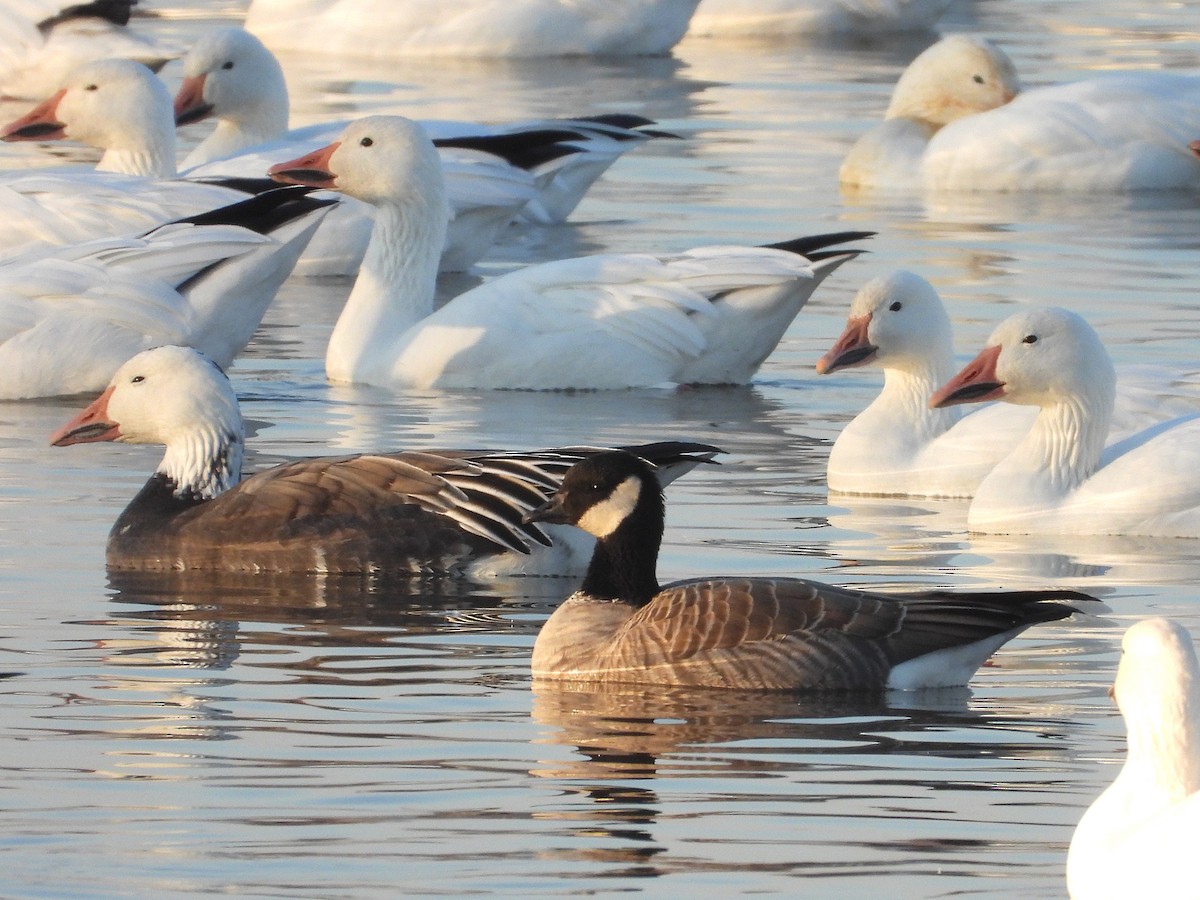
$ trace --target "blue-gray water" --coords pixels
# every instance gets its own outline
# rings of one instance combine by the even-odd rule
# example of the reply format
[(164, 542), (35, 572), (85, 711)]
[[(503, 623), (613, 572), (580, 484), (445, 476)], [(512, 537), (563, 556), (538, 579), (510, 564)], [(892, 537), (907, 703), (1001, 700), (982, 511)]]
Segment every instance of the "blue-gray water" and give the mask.
[[(811, 897), (1064, 896), (1064, 854), (1077, 816), (1118, 770), (1124, 731), (1107, 694), (1122, 628), (1148, 614), (1172, 614), (1200, 635), (1200, 541), (966, 538), (962, 503), (827, 502), (822, 474), (828, 442), (878, 388), (879, 376), (859, 370), (818, 379), (812, 365), (840, 330), (851, 295), (868, 278), (903, 265), (932, 279), (951, 308), (961, 353), (974, 353), (995, 323), (1026, 302), (1076, 308), (1098, 327), (1118, 362), (1193, 368), (1200, 324), (1200, 197), (1190, 194), (1133, 198), (977, 198), (928, 206), (916, 197), (873, 203), (842, 198), (835, 182), (840, 155), (882, 112), (895, 77), (924, 41), (905, 39), (874, 46), (686, 41), (670, 60), (385, 64), (289, 58), (297, 124), (369, 110), (491, 121), (620, 109), (646, 114), (686, 139), (654, 142), (620, 160), (563, 228), (517, 232), (479, 269), (485, 275), (528, 261), (604, 250), (675, 249), (716, 241), (764, 242), (817, 231), (872, 228), (871, 254), (844, 267), (823, 286), (749, 389), (557, 395), (498, 394), (408, 395), (325, 385), (320, 356), (347, 284), (291, 281), (233, 374), (262, 459), (396, 447), (520, 447), (692, 437), (725, 446), (724, 465), (691, 474), (672, 488), (662, 577), (721, 572), (789, 573), (864, 586), (1073, 587), (1100, 594), (1113, 611), (1106, 619), (1039, 627), (1006, 647), (963, 693), (855, 702), (681, 691), (531, 692), (527, 659), (538, 626), (571, 585), (559, 580), (440, 586), (418, 594), (405, 586), (296, 579), (154, 584), (108, 581), (102, 549), (110, 523), (157, 463), (158, 449), (108, 445), (50, 449), (45, 440), (82, 402), (0, 403), (0, 672), (20, 673), (0, 683), (0, 894), (13, 897), (523, 895), (639, 893), (656, 896), (802, 893)], [(958, 0), (945, 25), (996, 36), (1031, 84), (1063, 79), (1095, 67), (1194, 66), (1200, 46), (1197, 5)], [(212, 22), (203, 16), (153, 23), (156, 32), (182, 42)], [(0, 160), (28, 162), (29, 147), (3, 147)]]

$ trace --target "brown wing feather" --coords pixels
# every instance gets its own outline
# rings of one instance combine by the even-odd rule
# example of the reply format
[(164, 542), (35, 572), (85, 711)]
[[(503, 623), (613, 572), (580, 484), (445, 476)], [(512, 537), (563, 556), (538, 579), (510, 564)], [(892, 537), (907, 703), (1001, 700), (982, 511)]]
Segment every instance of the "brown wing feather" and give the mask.
[(608, 670), (620, 681), (637, 672), (651, 680), (681, 684), (770, 689), (877, 689), (884, 685), (893, 666), (925, 654), (1002, 635), (1034, 623), (1062, 618), (1074, 611), (1070, 601), (1091, 600), (1074, 592), (927, 593), (902, 595), (884, 595), (793, 579), (730, 579), (682, 582), (666, 587), (646, 606), (631, 615), (598, 650), (596, 671)]

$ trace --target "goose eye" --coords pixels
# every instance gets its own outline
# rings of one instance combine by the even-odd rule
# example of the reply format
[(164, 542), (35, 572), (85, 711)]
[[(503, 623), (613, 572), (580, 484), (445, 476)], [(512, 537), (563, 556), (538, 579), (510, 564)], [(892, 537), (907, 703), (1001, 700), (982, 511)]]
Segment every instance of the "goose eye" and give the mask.
[(365, 147), (372, 147), (374, 142), (372, 138), (368, 137), (364, 137), (360, 142), (360, 146)]
[(93, 83), (94, 84), (89, 84), (85, 86), (84, 91), (94, 91), (98, 90), (98, 85)]
[(981, 85), (985, 83), (985, 80), (983, 76), (977, 74), (972, 77), (974, 82)]
[(902, 303), (899, 301), (895, 301), (889, 306), (889, 310), (894, 312), (902, 310)]
[(1037, 343), (1038, 339), (1037, 335), (1030, 334), (1023, 338), (1022, 342), (1026, 344), (1032, 344)]
[(227, 61), (220, 67), (224, 70), (232, 70), (234, 67), (234, 61)]
[(141, 375), (137, 375), (131, 379), (131, 383), (135, 383), (134, 384), (143, 382), (145, 380), (145, 376)]

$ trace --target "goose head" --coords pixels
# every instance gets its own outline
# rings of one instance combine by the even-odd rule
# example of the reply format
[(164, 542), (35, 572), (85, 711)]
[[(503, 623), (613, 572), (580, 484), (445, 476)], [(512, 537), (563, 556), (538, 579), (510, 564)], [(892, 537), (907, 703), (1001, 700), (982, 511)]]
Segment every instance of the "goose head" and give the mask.
[(223, 371), (200, 351), (180, 346), (163, 346), (139, 353), (122, 365), (99, 397), (49, 438), (52, 445), (61, 446), (90, 442), (114, 441), (124, 443), (166, 445), (167, 451), (158, 472), (167, 476), (181, 492), (212, 497), (238, 482), (243, 451), (244, 429), (236, 395)]
[(220, 119), (243, 123), (252, 130), (263, 131), (263, 120), (269, 120), (279, 132), (285, 131), (288, 112), (288, 93), (282, 69), (274, 55), (253, 35), (243, 29), (231, 27), (208, 33), (190, 49), (184, 58), (184, 79), (174, 99), (174, 112), (177, 125), (189, 124), (213, 115)]
[(572, 466), (565, 475), (562, 483), (548, 501), (525, 515), (525, 522), (539, 521), (574, 525), (600, 539), (608, 538), (628, 523), (640, 518), (658, 516), (660, 536), (664, 504), (661, 487), (650, 465), (643, 459), (625, 451), (612, 451), (596, 454)]
[(845, 330), (830, 349), (817, 361), (817, 373), (828, 374), (840, 369), (874, 364), (904, 370), (922, 368), (950, 354), (953, 340), (949, 318), (935, 289), (923, 278), (911, 272), (901, 270), (885, 276), (879, 276), (866, 283), (853, 299)]
[(1164, 618), (1152, 618), (1138, 622), (1127, 630), (1122, 640), (1122, 650), (1116, 678), (1110, 692), (1126, 723), (1129, 756), (1126, 765), (1145, 767), (1175, 801), (1200, 789), (1200, 667), (1190, 635), (1181, 625)]
[[(165, 86), (144, 64), (124, 59), (105, 59), (87, 63), (73, 70), (60, 90), (24, 116), (1, 129), (0, 136), (7, 141), (69, 139), (105, 150), (107, 155), (97, 169), (155, 176), (173, 176), (175, 172), (174, 128), (170, 113), (171, 97)], [(126, 157), (140, 159), (132, 168), (115, 160)]]
[(962, 117), (996, 108), (1010, 102), (1020, 92), (1020, 82), (1013, 62), (997, 45), (984, 38), (971, 35), (951, 35), (939, 41), (917, 56), (900, 77), (893, 91), (886, 118), (911, 118), (939, 127)]
[(1018, 404), (1051, 407), (1062, 404), (1081, 404), (1095, 409), (1097, 415), (1110, 416), (1115, 395), (1115, 371), (1110, 358), (1098, 335), (1081, 316), (1061, 308), (1046, 307), (1023, 311), (1002, 322), (989, 337), (985, 349), (932, 396), (929, 406), (936, 408), (962, 403), (999, 399)]
[(277, 181), (332, 189), (377, 206), (400, 205), (441, 193), (443, 181), (440, 156), (422, 126), (411, 120), (398, 116), (371, 116), (352, 122), (335, 142), (310, 154), (271, 167), (268, 174)]

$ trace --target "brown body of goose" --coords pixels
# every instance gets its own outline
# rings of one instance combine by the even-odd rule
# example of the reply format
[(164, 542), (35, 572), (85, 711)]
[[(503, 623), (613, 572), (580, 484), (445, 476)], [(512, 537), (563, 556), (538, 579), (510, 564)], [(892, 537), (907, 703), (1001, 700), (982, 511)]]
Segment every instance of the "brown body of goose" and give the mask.
[[(136, 355), (117, 372), (109, 389), (50, 439), (56, 445), (98, 441), (165, 444), (167, 449), (158, 470), (119, 517), (109, 536), (107, 555), (110, 568), (149, 570), (213, 569), (247, 571), (358, 573), (468, 574), (480, 560), (506, 553), (520, 558), (514, 570), (532, 574), (566, 574), (580, 548), (555, 544), (541, 527), (522, 523), (522, 515), (544, 500), (573, 462), (598, 450), (580, 447), (515, 453), (411, 452), (305, 459), (271, 468), (240, 480), (244, 432), (236, 397), (223, 373), (203, 355), (184, 347), (163, 347)], [(666, 481), (720, 451), (710, 445), (666, 442), (631, 449), (646, 454)]]
[(530, 521), (574, 523), (598, 539), (583, 587), (556, 610), (540, 631), (533, 651), (532, 672), (539, 678), (778, 690), (870, 690), (960, 686), (1000, 646), (1032, 624), (1065, 618), (1094, 599), (1074, 591), (954, 592), (940, 590), (890, 596), (791, 578), (730, 577), (683, 581), (660, 588), (654, 572), (663, 528), (663, 500), (652, 471), (633, 455), (617, 451), (594, 455), (573, 467), (549, 502), (526, 517)]

